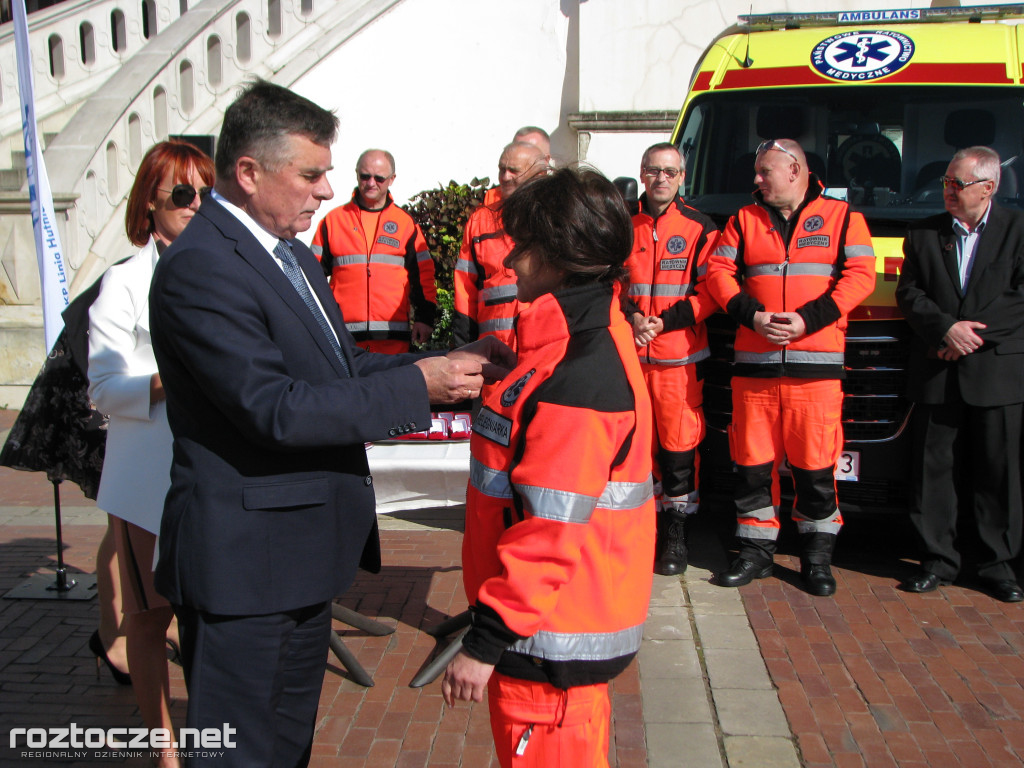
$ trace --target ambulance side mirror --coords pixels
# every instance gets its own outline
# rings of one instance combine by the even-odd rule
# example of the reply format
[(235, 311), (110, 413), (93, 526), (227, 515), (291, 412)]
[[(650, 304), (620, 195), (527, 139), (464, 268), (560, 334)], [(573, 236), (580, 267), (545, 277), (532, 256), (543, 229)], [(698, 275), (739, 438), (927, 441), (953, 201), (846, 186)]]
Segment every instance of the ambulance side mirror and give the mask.
[(638, 204), (638, 184), (635, 179), (628, 177), (618, 177), (612, 182), (619, 191), (623, 198), (631, 215), (637, 212)]

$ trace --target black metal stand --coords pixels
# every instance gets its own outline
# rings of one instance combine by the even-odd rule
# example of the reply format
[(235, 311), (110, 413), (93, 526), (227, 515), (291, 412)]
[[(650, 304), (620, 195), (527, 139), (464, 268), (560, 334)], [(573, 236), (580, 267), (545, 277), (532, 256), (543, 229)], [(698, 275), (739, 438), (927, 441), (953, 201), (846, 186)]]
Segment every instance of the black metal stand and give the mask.
[[(395, 628), (383, 624), (336, 603), (331, 603), (332, 618), (342, 622), (373, 636), (384, 636), (395, 632)], [(374, 682), (372, 678), (366, 671), (336, 633), (332, 630), (329, 639), (330, 648), (349, 674), (354, 682), (365, 687), (374, 687)]]
[(59, 488), (61, 480), (51, 480), (54, 490), (54, 504), (56, 533), (57, 565), (54, 581), (45, 573), (35, 573), (25, 582), (8, 592), (4, 597), (10, 599), (88, 600), (96, 595), (96, 574), (78, 574), (76, 579), (69, 580), (63, 559), (62, 525)]
[(461, 648), (463, 638), (468, 631), (471, 620), (470, 613), (468, 610), (442, 621), (434, 627), (424, 630), (429, 634), (437, 638), (439, 648), (441, 640), (457, 630), (461, 630), (457, 636), (427, 664), (420, 670), (409, 684), (411, 688), (420, 688), (434, 681), (445, 669)]

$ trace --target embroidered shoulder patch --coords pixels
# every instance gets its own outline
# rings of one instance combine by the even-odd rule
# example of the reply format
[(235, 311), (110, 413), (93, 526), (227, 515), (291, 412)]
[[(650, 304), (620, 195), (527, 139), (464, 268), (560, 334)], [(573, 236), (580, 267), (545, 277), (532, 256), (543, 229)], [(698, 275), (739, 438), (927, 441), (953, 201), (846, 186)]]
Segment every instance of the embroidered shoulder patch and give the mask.
[(502, 406), (509, 407), (514, 404), (520, 395), (525, 385), (535, 373), (537, 369), (532, 369), (514, 382), (502, 393), (501, 402)]

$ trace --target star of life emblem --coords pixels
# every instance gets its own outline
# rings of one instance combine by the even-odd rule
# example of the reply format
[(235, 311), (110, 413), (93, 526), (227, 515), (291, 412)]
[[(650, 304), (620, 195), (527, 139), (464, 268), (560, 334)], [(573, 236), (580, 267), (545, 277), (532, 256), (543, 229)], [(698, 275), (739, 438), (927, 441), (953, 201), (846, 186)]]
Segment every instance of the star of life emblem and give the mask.
[(840, 32), (823, 40), (816, 45), (811, 54), (811, 64), (821, 74), (831, 79), (850, 82), (867, 81), (891, 75), (909, 62), (915, 52), (915, 45), (909, 37), (901, 33), (887, 30)]
[(395, 234), (398, 230), (398, 226), (396, 222), (392, 221), (388, 221), (383, 224), (383, 231), (389, 234)]
[(525, 385), (536, 372), (536, 369), (532, 369), (514, 382), (503, 392), (500, 401), (502, 406), (508, 407), (514, 404), (521, 394)]

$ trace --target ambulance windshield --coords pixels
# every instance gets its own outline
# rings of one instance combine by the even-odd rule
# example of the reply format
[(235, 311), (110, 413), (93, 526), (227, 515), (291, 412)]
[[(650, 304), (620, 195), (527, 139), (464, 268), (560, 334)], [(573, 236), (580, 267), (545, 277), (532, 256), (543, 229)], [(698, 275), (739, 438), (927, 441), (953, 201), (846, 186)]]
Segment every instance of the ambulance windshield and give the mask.
[(832, 196), (846, 199), (866, 216), (875, 235), (902, 236), (905, 223), (943, 210), (941, 179), (955, 150), (978, 144), (993, 147), (1003, 160), (1002, 178), (995, 198), (1003, 205), (1024, 207), (1024, 148), (1020, 126), (1024, 124), (1024, 104), (1020, 88), (1006, 88), (867, 85), (824, 88), (767, 89), (731, 93), (713, 92), (694, 99), (686, 117), (681, 135), (681, 147), (688, 156), (684, 194), (688, 203), (721, 220), (749, 202), (753, 184), (754, 149), (763, 139), (796, 138), (808, 155), (808, 164)]

